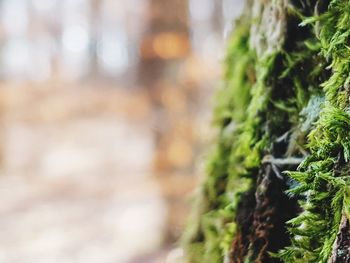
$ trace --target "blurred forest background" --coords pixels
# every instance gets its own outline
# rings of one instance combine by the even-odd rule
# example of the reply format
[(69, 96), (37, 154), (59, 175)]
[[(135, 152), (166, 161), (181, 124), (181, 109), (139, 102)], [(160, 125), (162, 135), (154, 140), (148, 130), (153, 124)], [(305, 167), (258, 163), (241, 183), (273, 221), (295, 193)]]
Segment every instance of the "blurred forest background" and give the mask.
[(110, 263), (175, 262), (181, 251), (175, 248), (189, 209), (189, 197), (203, 170), (203, 149), (211, 137), (210, 120), (211, 96), (219, 83), (226, 39), (235, 17), (242, 11), (242, 0), (0, 0), (0, 116), (1, 120), (0, 145), (0, 262), (9, 263)]

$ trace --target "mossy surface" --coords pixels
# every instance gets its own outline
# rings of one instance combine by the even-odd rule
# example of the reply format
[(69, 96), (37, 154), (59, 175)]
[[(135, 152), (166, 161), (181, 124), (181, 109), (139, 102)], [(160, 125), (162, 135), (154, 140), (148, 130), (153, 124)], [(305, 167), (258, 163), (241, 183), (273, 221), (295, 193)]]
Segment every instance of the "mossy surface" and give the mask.
[[(235, 206), (237, 205), (233, 199), (236, 199), (240, 192), (250, 188), (251, 180), (237, 177), (236, 180), (231, 180), (231, 184), (235, 185), (235, 192), (230, 194), (226, 193), (227, 183), (230, 179), (230, 155), (238, 135), (236, 127), (244, 120), (248, 105), (251, 98), (250, 90), (255, 81), (254, 57), (249, 48), (249, 20), (247, 15), (239, 20), (236, 25), (236, 32), (230, 40), (225, 65), (225, 81), (224, 86), (219, 91), (216, 98), (217, 104), (215, 111), (214, 123), (218, 127), (219, 131), (217, 142), (207, 166), (207, 177), (198, 191), (190, 223), (184, 235), (184, 241), (188, 262), (222, 262), (225, 253), (230, 250), (232, 238), (236, 230), (236, 226), (232, 219), (234, 215)], [(236, 94), (240, 94), (239, 98)]]
[(328, 8), (324, 12), (305, 19), (303, 24), (312, 26), (321, 45), (321, 51), (319, 55), (327, 61), (327, 68), (331, 71), (328, 79), (321, 84), (325, 98), (324, 106), (314, 127), (309, 133), (307, 147), (310, 153), (300, 166), (298, 172), (292, 172), (288, 174), (298, 182), (298, 186), (290, 190), (290, 194), (296, 194), (305, 198), (301, 202), (303, 211), (300, 215), (289, 222), (292, 239), (292, 245), (280, 252), (280, 258), (285, 262), (346, 262), (340, 253), (342, 248), (337, 246), (337, 238), (342, 219), (349, 220), (349, 171), (350, 143), (349, 86), (350, 60), (349, 40), (350, 32), (350, 1), (338, 0), (329, 2)]
[(349, 261), (350, 233), (349, 221), (350, 211), (349, 167), (350, 151), (350, 46), (350, 2), (346, 0), (320, 1), (294, 0), (264, 1), (256, 0), (249, 4), (237, 25), (229, 44), (226, 61), (225, 86), (218, 93), (214, 119), (219, 131), (216, 146), (208, 164), (207, 175), (200, 189), (190, 224), (184, 236), (184, 245), (187, 262), (293, 262), (345, 262)]

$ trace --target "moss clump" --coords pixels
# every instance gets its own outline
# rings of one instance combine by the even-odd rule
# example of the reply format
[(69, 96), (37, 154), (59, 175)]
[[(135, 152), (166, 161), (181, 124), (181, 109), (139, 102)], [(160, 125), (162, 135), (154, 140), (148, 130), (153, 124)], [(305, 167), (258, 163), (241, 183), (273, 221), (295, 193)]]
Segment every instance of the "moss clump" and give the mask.
[[(230, 40), (228, 48), (228, 54), (225, 63), (225, 79), (224, 86), (220, 89), (216, 98), (217, 102), (214, 122), (220, 131), (216, 145), (209, 162), (207, 166), (207, 177), (200, 188), (195, 201), (193, 213), (183, 238), (183, 243), (185, 244), (186, 258), (187, 262), (221, 262), (225, 254), (230, 249), (232, 237), (237, 229), (232, 219), (234, 215), (235, 206), (235, 202), (231, 202), (234, 197), (229, 199), (226, 193), (227, 183), (229, 179), (230, 163), (230, 158), (232, 147), (237, 138), (236, 126), (244, 120), (247, 107), (250, 100), (250, 90), (255, 81), (254, 60), (253, 54), (249, 50), (249, 21), (248, 16), (244, 16), (236, 23), (236, 32)], [(239, 191), (245, 191), (250, 185), (250, 181), (242, 178), (237, 178), (235, 184), (237, 187), (234, 195), (238, 195)], [(235, 95), (240, 93), (240, 98)]]
[(217, 144), (208, 166), (207, 176), (198, 196), (193, 217), (184, 239), (187, 262), (245, 262), (349, 262), (350, 258), (350, 225), (349, 221), (350, 201), (349, 177), (350, 141), (350, 49), (348, 45), (350, 36), (350, 2), (346, 0), (320, 1), (295, 0), (263, 1), (256, 0), (249, 3), (243, 16), (239, 21), (230, 43), (226, 61), (225, 87), (219, 91), (214, 120), (219, 129)]
[(324, 57), (328, 62), (331, 72), (330, 76), (322, 85), (325, 96), (325, 103), (313, 130), (308, 135), (308, 147), (310, 154), (300, 166), (298, 172), (289, 172), (290, 176), (298, 182), (298, 186), (290, 190), (291, 193), (304, 197), (302, 203), (303, 213), (289, 222), (292, 236), (292, 245), (280, 252), (280, 258), (285, 262), (346, 262), (335, 256), (342, 248), (337, 248), (336, 241), (343, 216), (349, 221), (348, 207), (349, 201), (349, 167), (348, 163), (350, 155), (350, 134), (349, 95), (350, 51), (348, 46), (350, 33), (350, 1), (338, 0), (329, 2), (327, 10), (320, 14), (306, 19), (303, 24), (312, 26), (317, 34), (318, 40), (321, 44), (320, 56)]

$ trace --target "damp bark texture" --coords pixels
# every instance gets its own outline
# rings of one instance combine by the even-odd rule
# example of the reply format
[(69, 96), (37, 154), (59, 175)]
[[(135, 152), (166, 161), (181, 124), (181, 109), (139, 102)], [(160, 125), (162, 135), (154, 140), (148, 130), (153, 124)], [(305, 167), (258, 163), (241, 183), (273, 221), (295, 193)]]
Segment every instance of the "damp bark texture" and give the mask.
[(350, 0), (248, 0), (242, 16), (235, 23), (235, 29), (229, 42), (225, 64), (225, 79), (223, 87), (218, 91), (214, 119), (218, 132), (216, 142), (208, 163), (206, 176), (197, 194), (193, 207), (193, 212), (183, 238), (185, 262), (217, 263), (280, 262), (296, 263), (301, 262), (334, 263), (350, 262), (350, 68)]

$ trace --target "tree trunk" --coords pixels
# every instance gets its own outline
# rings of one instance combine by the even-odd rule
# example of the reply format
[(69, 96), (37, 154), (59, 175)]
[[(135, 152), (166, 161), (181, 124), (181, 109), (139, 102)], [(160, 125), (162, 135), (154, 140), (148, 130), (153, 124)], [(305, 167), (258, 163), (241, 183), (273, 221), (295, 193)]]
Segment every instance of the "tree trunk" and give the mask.
[(350, 262), (350, 183), (349, 178), (350, 140), (350, 58), (349, 38), (350, 34), (350, 2), (346, 0), (251, 0), (238, 21), (228, 47), (225, 72), (226, 86), (218, 92), (215, 122), (219, 131), (215, 150), (208, 164), (207, 175), (202, 185), (194, 207), (193, 215), (184, 236), (185, 260), (189, 262)]

